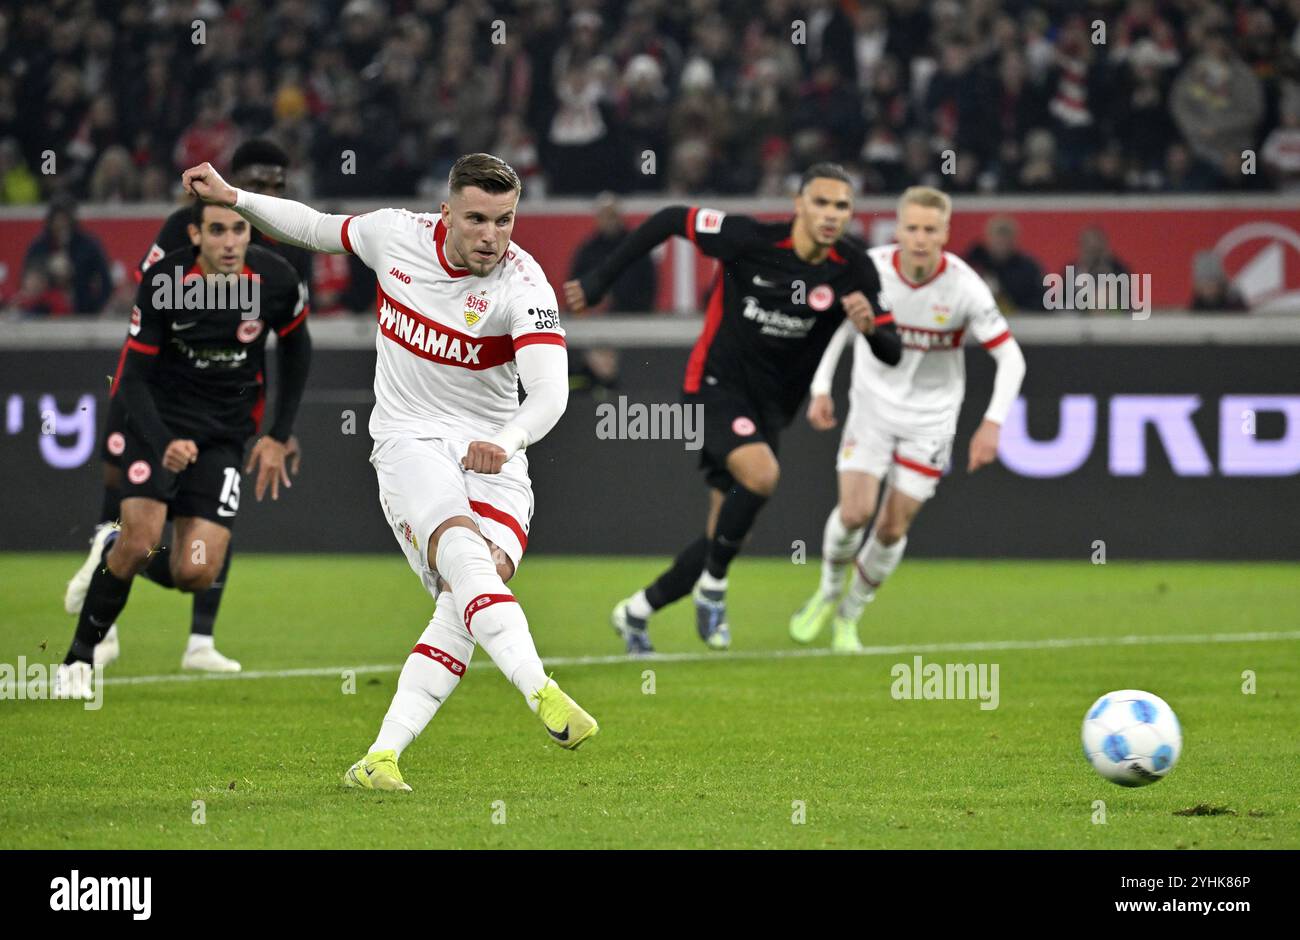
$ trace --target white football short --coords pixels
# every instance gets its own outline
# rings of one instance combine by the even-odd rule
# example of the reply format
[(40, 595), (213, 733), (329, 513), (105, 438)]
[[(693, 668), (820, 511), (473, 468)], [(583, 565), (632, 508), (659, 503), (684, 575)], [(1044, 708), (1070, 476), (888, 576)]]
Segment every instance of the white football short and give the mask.
[(510, 459), (499, 474), (482, 474), (465, 471), (459, 462), (468, 450), (469, 440), (392, 438), (375, 443), (370, 460), (376, 471), (382, 509), (411, 567), (434, 597), (438, 595), (437, 575), (427, 564), (426, 555), (431, 534), (447, 519), (464, 515), (475, 519), (483, 536), (503, 550), (517, 570), (525, 551), (534, 504), (526, 456), (521, 452)]
[(851, 402), (837, 458), (837, 471), (855, 471), (869, 474), (883, 481), (888, 477), (890, 485), (914, 499), (925, 501), (933, 497), (939, 481), (949, 466), (953, 443), (953, 435), (919, 435), (906, 432), (893, 423), (884, 420), (870, 409)]

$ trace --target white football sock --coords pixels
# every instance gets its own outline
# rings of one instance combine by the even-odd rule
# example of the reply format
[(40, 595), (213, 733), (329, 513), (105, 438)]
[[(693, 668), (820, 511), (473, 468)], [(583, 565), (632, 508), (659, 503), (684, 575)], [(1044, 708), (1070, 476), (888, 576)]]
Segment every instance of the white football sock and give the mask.
[(419, 735), (459, 683), (473, 653), (475, 643), (460, 620), (457, 604), (450, 592), (445, 591), (438, 596), (435, 613), (408, 658), (399, 677), (396, 691), (376, 739), (369, 752), (392, 749), (399, 755)]
[(187, 643), (187, 653), (194, 652), (203, 649), (209, 649), (214, 648), (214, 639), (212, 635), (200, 634), (195, 634), (191, 633)]
[(639, 590), (636, 594), (629, 598), (627, 607), (628, 613), (635, 617), (643, 619), (648, 619), (654, 612), (645, 594), (644, 590)]
[(858, 555), (854, 574), (849, 589), (841, 600), (838, 611), (840, 617), (856, 622), (867, 604), (873, 599), (875, 592), (895, 569), (902, 559), (907, 542), (906, 535), (893, 545), (886, 547), (879, 542), (873, 529)]
[(702, 589), (710, 591), (721, 591), (725, 592), (727, 588), (727, 578), (715, 578), (705, 569), (701, 574), (698, 580)]
[(851, 529), (845, 528), (838, 504), (829, 514), (824, 528), (822, 552), (821, 590), (824, 597), (830, 600), (837, 600), (842, 593), (849, 565), (857, 551), (863, 528)]
[(436, 556), (437, 572), (449, 585), (465, 627), (498, 667), (525, 697), (530, 707), (536, 712), (537, 704), (531, 697), (546, 684), (547, 680), (523, 611), (497, 572), (486, 543), (477, 533), (463, 526), (453, 526), (440, 536)]

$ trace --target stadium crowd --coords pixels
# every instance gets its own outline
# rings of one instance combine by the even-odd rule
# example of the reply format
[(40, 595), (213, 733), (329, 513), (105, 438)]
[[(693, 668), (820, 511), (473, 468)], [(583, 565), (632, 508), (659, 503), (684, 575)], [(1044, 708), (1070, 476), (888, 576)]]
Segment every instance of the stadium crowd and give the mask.
[[(170, 199), (180, 169), (207, 159), (221, 166), (242, 138), (268, 135), (283, 145), (295, 161), (289, 189), (304, 197), (433, 195), (457, 155), (487, 149), (506, 158), (524, 174), (526, 195), (593, 194), (599, 191), (784, 195), (793, 175), (815, 159), (835, 159), (850, 167), (866, 194), (926, 181), (954, 192), (1197, 191), (1300, 188), (1300, 0), (761, 0), (518, 0), (509, 3), (484, 0), (49, 0), (0, 3), (0, 204), (35, 204), (61, 192), (96, 202)], [(1256, 172), (1243, 172), (1243, 149), (1257, 153)]]

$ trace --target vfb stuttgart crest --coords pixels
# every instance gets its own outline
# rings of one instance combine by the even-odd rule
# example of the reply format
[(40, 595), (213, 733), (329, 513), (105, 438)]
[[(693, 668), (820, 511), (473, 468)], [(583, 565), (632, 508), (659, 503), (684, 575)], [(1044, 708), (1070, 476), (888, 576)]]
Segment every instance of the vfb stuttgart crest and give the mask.
[(471, 293), (466, 296), (464, 315), (467, 325), (471, 326), (478, 322), (487, 311), (490, 301), (486, 296), (486, 289), (475, 293)]

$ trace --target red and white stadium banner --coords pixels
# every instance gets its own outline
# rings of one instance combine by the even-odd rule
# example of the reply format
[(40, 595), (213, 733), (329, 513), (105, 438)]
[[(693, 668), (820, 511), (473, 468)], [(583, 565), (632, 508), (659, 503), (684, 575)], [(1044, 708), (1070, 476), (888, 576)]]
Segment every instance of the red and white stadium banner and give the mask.
[[(1214, 250), (1252, 307), (1262, 311), (1300, 310), (1300, 199), (1277, 197), (1075, 197), (1020, 199), (959, 196), (948, 248), (962, 256), (981, 239), (988, 219), (994, 215), (1010, 215), (1020, 223), (1020, 248), (1037, 259), (1045, 273), (1060, 273), (1077, 257), (1080, 231), (1096, 225), (1106, 233), (1114, 253), (1134, 274), (1150, 274), (1155, 308), (1184, 308), (1191, 302), (1193, 258), (1199, 251)], [(522, 204), (514, 239), (541, 262), (558, 294), (579, 244), (594, 231), (594, 218), (585, 200)], [(82, 226), (99, 238), (120, 276), (127, 278), (153, 240), (167, 207), (97, 209), (86, 205), (79, 214)], [(700, 292), (709, 282), (713, 262), (695, 253), (683, 239), (684, 250), (660, 252), (658, 309), (696, 310)], [(0, 297), (16, 290), (26, 248), (41, 230), (43, 213), (39, 207), (0, 213), (5, 236), (0, 242)], [(859, 223), (875, 244), (891, 239), (893, 202), (872, 199), (859, 213)], [(703, 198), (691, 202), (775, 219), (788, 215), (784, 202)], [(627, 224), (636, 224), (655, 208), (673, 200), (627, 200)], [(350, 207), (362, 211), (375, 206), (367, 204)]]

